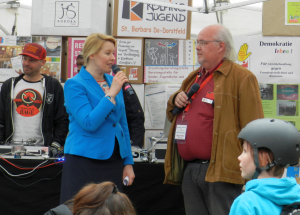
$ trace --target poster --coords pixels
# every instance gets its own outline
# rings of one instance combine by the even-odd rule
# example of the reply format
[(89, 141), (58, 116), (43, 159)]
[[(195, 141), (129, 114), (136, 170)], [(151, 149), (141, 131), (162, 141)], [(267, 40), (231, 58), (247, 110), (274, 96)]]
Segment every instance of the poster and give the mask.
[(52, 0), (32, 0), (31, 34), (34, 35), (48, 35), (71, 36), (87, 36), (95, 32), (101, 33), (108, 34), (107, 29), (107, 19), (106, 19), (108, 12), (109, 4), (107, 0), (74, 0), (76, 1), (69, 0), (65, 1), (61, 0), (60, 1)]
[(295, 84), (300, 83), (300, 74), (299, 76), (300, 61), (298, 60), (300, 55), (300, 37), (280, 37), (244, 36), (234, 37), (235, 46), (238, 56), (237, 63), (241, 65), (251, 71), (255, 74), (257, 78), (259, 83), (272, 83), (276, 84), (283, 83)]
[[(142, 51), (142, 40), (130, 39), (117, 39), (117, 59), (116, 57), (117, 62), (116, 64), (120, 66), (121, 65), (141, 66), (141, 57), (143, 53), (141, 53)], [(137, 71), (135, 71), (136, 73), (136, 77), (137, 75)], [(130, 73), (133, 74), (133, 71)]]
[[(118, 4), (118, 16), (114, 19), (117, 19), (117, 28), (116, 32), (114, 36), (146, 37), (163, 38), (173, 38), (186, 39), (188, 31), (188, 12), (185, 10), (156, 5), (137, 2), (125, 0), (119, 0), (114, 4)], [(188, 0), (169, 0), (168, 3), (183, 5), (188, 6)], [(157, 1), (167, 2), (163, 0), (159, 0)]]
[(180, 83), (194, 70), (196, 63), (195, 56), (195, 46), (193, 40), (183, 40), (161, 39), (145, 39), (144, 72), (144, 83)]
[[(61, 79), (61, 51), (62, 39), (61, 37), (53, 36), (7, 36), (2, 38), (0, 44), (0, 82), (3, 82), (12, 77), (17, 77), (20, 73), (21, 75), (19, 62), (15, 61), (14, 63), (14, 59), (16, 59), (23, 50), (24, 46), (28, 43), (37, 43), (41, 45), (45, 48), (47, 52), (46, 57), (46, 63), (41, 69), (41, 73), (55, 78), (60, 81)], [(18, 69), (14, 69), (17, 65)]]
[(300, 25), (300, 0), (285, 0), (285, 25)]
[(172, 94), (176, 92), (180, 88), (181, 84), (150, 84), (145, 86), (145, 129), (164, 129), (166, 114), (167, 102)]
[(81, 51), (82, 51), (83, 46), (86, 39), (87, 38), (69, 38), (68, 41), (68, 74), (67, 78), (71, 78), (78, 74), (78, 67), (77, 69), (76, 59)]

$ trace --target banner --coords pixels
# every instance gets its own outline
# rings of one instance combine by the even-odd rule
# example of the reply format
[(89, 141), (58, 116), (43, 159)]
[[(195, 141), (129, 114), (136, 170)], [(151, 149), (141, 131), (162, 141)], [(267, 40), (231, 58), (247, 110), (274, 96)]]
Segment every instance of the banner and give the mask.
[[(189, 32), (188, 23), (190, 24), (190, 20), (188, 20), (188, 12), (185, 10), (150, 4), (146, 4), (127, 0), (116, 0), (114, 5), (118, 5), (118, 11), (115, 11), (116, 14), (114, 19), (118, 21), (113, 24), (118, 27), (114, 31), (114, 36), (146, 37), (163, 38), (173, 38), (186, 39)], [(179, 5), (183, 5), (188, 6), (188, 0), (169, 0), (170, 3)], [(167, 2), (163, 0), (159, 0), (157, 1)]]

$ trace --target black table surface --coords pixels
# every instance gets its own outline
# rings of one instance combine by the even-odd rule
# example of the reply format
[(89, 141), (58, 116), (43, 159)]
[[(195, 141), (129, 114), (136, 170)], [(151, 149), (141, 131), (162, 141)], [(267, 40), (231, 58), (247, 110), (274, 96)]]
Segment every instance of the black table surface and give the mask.
[[(22, 178), (9, 176), (1, 167), (0, 182), (1, 189), (0, 194), (0, 215), (26, 215), (30, 214), (39, 215), (43, 215), (46, 211), (59, 205), (62, 164), (56, 164), (51, 166), (40, 169), (36, 171), (31, 175), (24, 175)], [(184, 208), (183, 198), (180, 186), (170, 185), (163, 184), (164, 176), (164, 171), (163, 164), (145, 163), (135, 163), (134, 168), (136, 177), (132, 186), (124, 187), (124, 191), (130, 198), (135, 208), (138, 215), (185, 215)], [(11, 159), (9, 161), (21, 167), (35, 167), (44, 161), (39, 160)], [(11, 174), (16, 175), (29, 172), (31, 170), (22, 170), (15, 167), (0, 159), (0, 165), (4, 168)]]

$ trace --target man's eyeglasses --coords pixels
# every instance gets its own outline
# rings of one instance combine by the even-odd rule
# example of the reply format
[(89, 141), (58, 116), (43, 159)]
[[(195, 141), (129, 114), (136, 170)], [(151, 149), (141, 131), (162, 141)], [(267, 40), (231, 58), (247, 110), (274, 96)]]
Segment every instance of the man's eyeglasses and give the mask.
[(199, 44), (200, 47), (202, 47), (206, 45), (210, 42), (222, 42), (220, 41), (207, 41), (201, 40), (199, 41), (195, 40), (195, 46), (197, 46)]

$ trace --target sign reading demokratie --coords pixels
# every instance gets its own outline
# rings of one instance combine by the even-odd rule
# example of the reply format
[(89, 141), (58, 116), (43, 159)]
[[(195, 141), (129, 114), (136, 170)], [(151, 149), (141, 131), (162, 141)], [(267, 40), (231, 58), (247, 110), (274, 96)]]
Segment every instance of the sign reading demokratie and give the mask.
[[(150, 4), (145, 4), (127, 0), (119, 0), (118, 15), (117, 36), (145, 37), (166, 38), (173, 38), (186, 39), (188, 18), (188, 14), (186, 10), (172, 8)], [(173, 4), (182, 5), (188, 6), (188, 0), (171, 0), (167, 1)], [(161, 0), (159, 1), (166, 2)]]
[(257, 78), (259, 83), (267, 84), (268, 83), (277, 83), (281, 84), (288, 83), (300, 83), (300, 63), (299, 59), (300, 51), (300, 38), (296, 37), (269, 37), (253, 36), (245, 37), (238, 36), (234, 37), (235, 45), (238, 56), (238, 63), (251, 71), (255, 74)]

